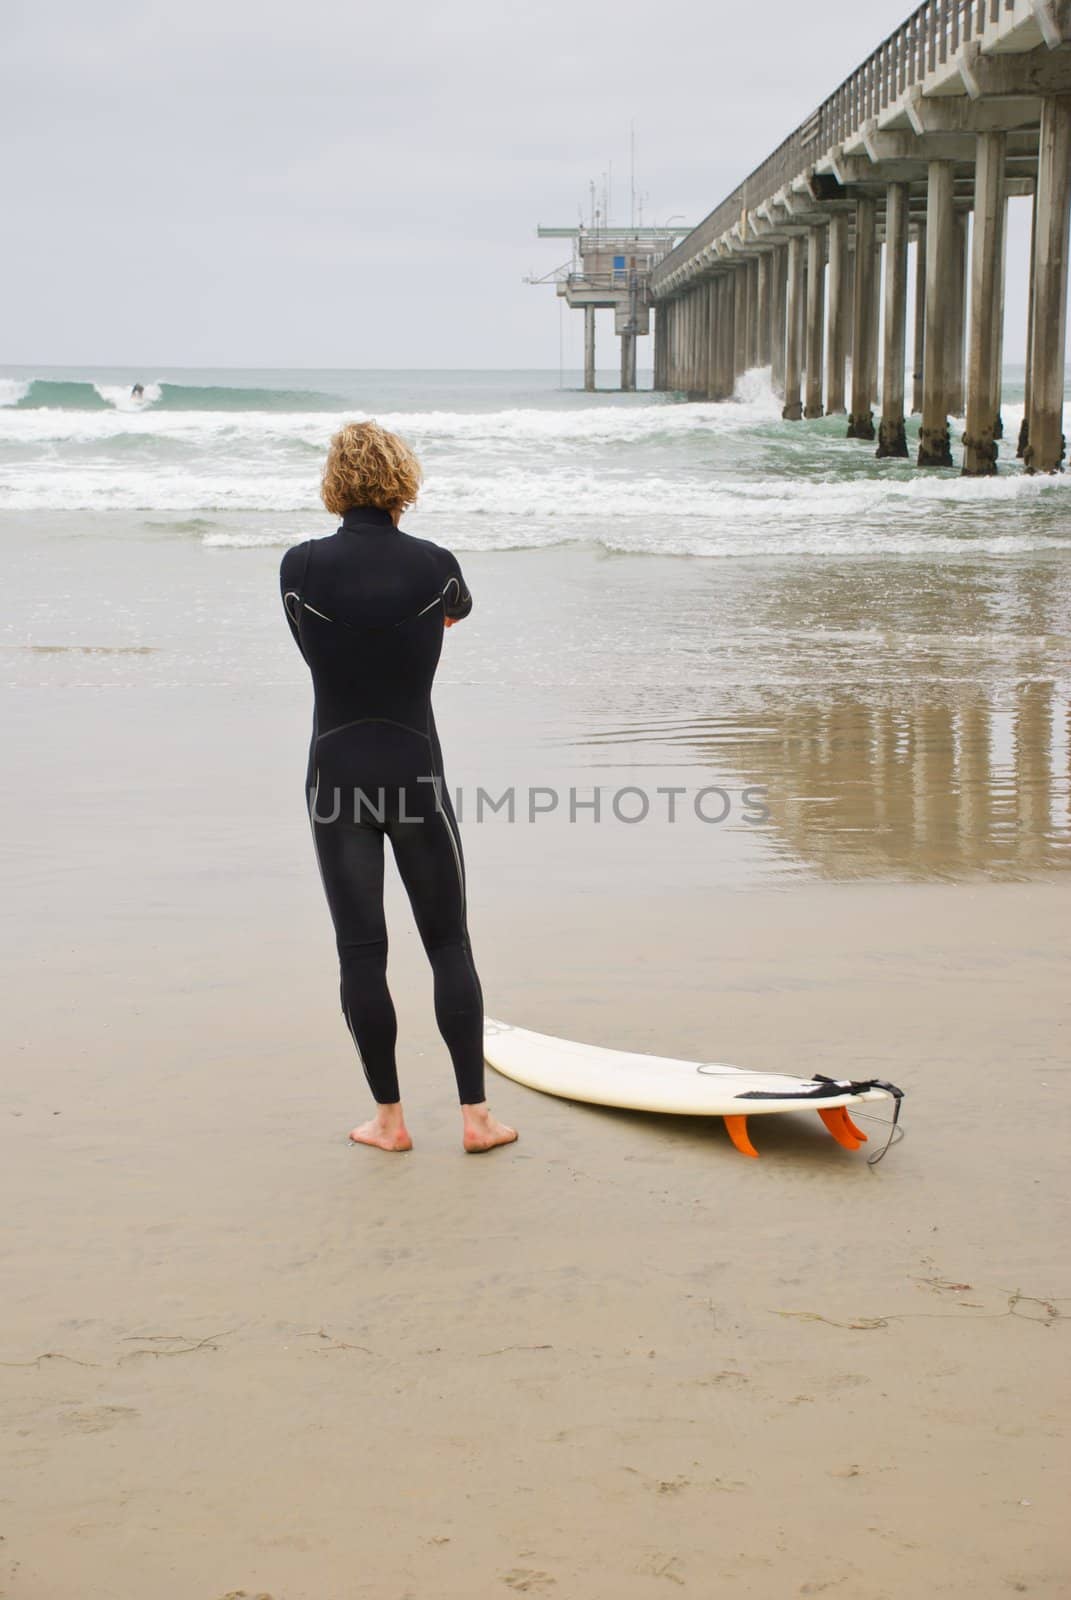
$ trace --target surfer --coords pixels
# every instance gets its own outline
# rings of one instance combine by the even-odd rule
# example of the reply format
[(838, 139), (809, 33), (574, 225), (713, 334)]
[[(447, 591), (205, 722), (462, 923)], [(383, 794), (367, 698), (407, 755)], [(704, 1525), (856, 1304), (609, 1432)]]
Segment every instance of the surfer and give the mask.
[(342, 1011), (377, 1106), (374, 1117), (351, 1131), (350, 1140), (395, 1152), (411, 1149), (395, 1066), (396, 1016), (386, 980), (387, 940), (383, 901), (384, 842), (388, 837), (433, 971), (436, 1020), (453, 1062), (467, 1152), (485, 1151), (517, 1139), (516, 1131), (491, 1116), (484, 1092), (483, 999), (467, 929), (465, 872), (457, 823), (445, 783), (430, 694), (445, 629), (470, 614), (472, 601), (456, 558), (446, 549), (401, 531), (400, 515), (417, 497), (422, 471), (407, 443), (371, 422), (345, 424), (330, 442), (320, 494), (326, 509), (342, 518), (336, 534), (288, 549), (281, 566), (281, 591), (290, 629), (313, 677), (314, 715), (306, 791), (316, 853), (335, 932), (340, 963)]
[(131, 398), (138, 400), (144, 398), (144, 386), (139, 382), (135, 382), (131, 390)]

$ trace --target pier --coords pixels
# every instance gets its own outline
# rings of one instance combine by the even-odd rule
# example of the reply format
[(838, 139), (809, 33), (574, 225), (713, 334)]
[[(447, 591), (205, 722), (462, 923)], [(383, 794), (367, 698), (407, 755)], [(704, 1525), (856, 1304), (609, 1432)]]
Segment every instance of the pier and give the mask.
[[(1022, 312), (1026, 329), (1025, 415), (1016, 446), (1028, 471), (1059, 472), (1066, 449), (1062, 430), (1071, 199), (1071, 0), (927, 0), (715, 209), (652, 266), (644, 289), (654, 308), (654, 387), (701, 400), (728, 399), (743, 371), (768, 364), (788, 422), (844, 412), (848, 437), (875, 442), (878, 457), (906, 458), (905, 410), (920, 414), (918, 466), (952, 466), (950, 418), (963, 416), (963, 474), (996, 473), (1000, 438), (1007, 199), (1032, 196), (1029, 294)], [(913, 247), (917, 260), (908, 371), (908, 261)]]
[(571, 261), (546, 276), (527, 280), (534, 283), (555, 282), (558, 294), (570, 307), (584, 310), (584, 388), (589, 392), (596, 388), (596, 310), (608, 309), (614, 312), (614, 332), (620, 340), (620, 389), (627, 392), (636, 390), (636, 339), (650, 333), (651, 277), (654, 270), (688, 228), (682, 227), (609, 226), (596, 215), (589, 226), (536, 228), (540, 238), (568, 238), (574, 242)]

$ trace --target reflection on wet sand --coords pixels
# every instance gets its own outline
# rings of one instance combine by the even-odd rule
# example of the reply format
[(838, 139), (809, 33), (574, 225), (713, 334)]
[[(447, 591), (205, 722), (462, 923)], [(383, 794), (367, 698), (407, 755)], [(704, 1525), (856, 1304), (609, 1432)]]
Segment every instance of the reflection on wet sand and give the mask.
[[(771, 827), (792, 855), (825, 876), (947, 877), (974, 873), (1018, 877), (1071, 865), (1068, 758), (1071, 705), (1067, 686), (1046, 681), (1023, 684), (1008, 705), (979, 685), (941, 684), (888, 699), (845, 687), (795, 700), (763, 695), (760, 709), (644, 726), (643, 744), (688, 744), (702, 763), (742, 784), (766, 786)], [(632, 743), (637, 736), (624, 728), (597, 735), (597, 743)]]
[(590, 729), (584, 743), (699, 764), (725, 782), (765, 786), (777, 850), (824, 877), (1026, 877), (1071, 865), (1068, 752), (1071, 747), (1071, 675), (1067, 645), (1068, 577), (1064, 567), (1046, 564), (984, 568), (900, 566), (879, 573), (869, 564), (858, 569), (813, 570), (738, 596), (735, 616), (726, 596), (699, 592), (681, 618), (678, 649), (705, 652), (709, 669), (695, 692), (648, 694), (642, 718)]

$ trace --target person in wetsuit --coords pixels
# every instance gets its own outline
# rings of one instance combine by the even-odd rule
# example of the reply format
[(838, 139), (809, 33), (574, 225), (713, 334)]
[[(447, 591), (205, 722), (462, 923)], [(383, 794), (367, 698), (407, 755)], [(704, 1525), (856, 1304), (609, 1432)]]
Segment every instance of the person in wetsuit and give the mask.
[(331, 442), (321, 489), (324, 505), (342, 519), (336, 534), (289, 548), (280, 566), (281, 593), (291, 632), (312, 674), (315, 712), (305, 788), (316, 853), (335, 932), (340, 964), (342, 1011), (377, 1106), (374, 1118), (351, 1131), (350, 1140), (396, 1151), (412, 1148), (403, 1113), (396, 1064), (396, 1016), (386, 980), (387, 938), (383, 904), (384, 840), (389, 839), (433, 973), (436, 1020), (453, 1062), (463, 1121), (463, 1145), (472, 1153), (516, 1140), (516, 1132), (491, 1116), (484, 1092), (483, 999), (467, 929), (465, 870), (457, 822), (444, 781), (442, 755), (429, 697), (445, 630), (471, 612), (472, 599), (453, 553), (398, 528), (401, 512), (417, 498), (420, 466), (406, 443), (372, 422), (345, 424)]

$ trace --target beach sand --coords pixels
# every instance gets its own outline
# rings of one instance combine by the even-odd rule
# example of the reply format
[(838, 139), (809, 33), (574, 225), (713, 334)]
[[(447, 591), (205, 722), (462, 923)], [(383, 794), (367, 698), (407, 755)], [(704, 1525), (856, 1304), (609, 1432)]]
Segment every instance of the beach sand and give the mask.
[[(632, 1049), (781, 1070), (889, 1077), (905, 1087), (904, 1138), (877, 1168), (835, 1146), (814, 1116), (753, 1120), (758, 1162), (737, 1155), (720, 1124), (568, 1105), (488, 1075), (492, 1109), (521, 1129), (518, 1145), (482, 1158), (464, 1156), (449, 1064), (433, 1026), (429, 971), (393, 879), (389, 907), (402, 1084), (416, 1149), (401, 1157), (346, 1145), (368, 1101), (338, 1010), (332, 940), (300, 805), (309, 693), (288, 660), (280, 681), (27, 686), (8, 707), (24, 780), (6, 801), (7, 1100), (3, 1110), (4, 1320), (0, 1372), (0, 1596), (15, 1600), (210, 1600), (244, 1592), (280, 1600), (487, 1600), (510, 1593), (602, 1600), (668, 1595), (1053, 1596), (1067, 1593), (1068, 1270), (1066, 1261), (1068, 880), (1026, 852), (1020, 873), (956, 877), (964, 833), (925, 835), (929, 880), (899, 881), (896, 851), (863, 863), (846, 812), (805, 859), (789, 826), (778, 832), (781, 873), (759, 869), (748, 831), (466, 822), (473, 940), (490, 1014), (551, 1033)], [(438, 702), (450, 773), (457, 783), (510, 778), (516, 750), (540, 746), (524, 782), (592, 780), (591, 742), (553, 740), (561, 709), (550, 689), (471, 683), (457, 654)]]

